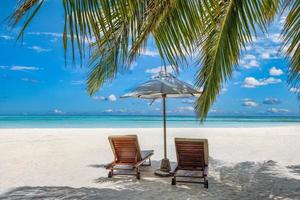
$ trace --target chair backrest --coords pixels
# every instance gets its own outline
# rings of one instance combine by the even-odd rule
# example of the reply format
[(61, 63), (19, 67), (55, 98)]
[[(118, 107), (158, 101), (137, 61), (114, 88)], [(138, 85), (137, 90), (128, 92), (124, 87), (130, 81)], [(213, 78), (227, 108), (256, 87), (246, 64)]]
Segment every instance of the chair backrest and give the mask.
[(176, 152), (177, 156), (178, 168), (192, 169), (199, 168), (203, 168), (208, 165), (208, 159), (209, 155), (208, 148), (208, 140), (206, 139), (200, 139), (180, 138), (175, 138), (175, 142)]
[(141, 155), (140, 148), (138, 142), (137, 136), (135, 135), (121, 135), (117, 136), (109, 136), (108, 138), (115, 157), (115, 161), (118, 163), (133, 164), (139, 162), (141, 159)]

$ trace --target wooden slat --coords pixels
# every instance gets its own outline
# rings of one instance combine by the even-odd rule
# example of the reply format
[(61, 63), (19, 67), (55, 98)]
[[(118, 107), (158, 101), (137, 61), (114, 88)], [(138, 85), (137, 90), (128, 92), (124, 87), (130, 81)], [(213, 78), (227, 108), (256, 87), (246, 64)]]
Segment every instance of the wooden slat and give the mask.
[(136, 140), (132, 138), (115, 138), (111, 140), (113, 141), (112, 142), (115, 150), (117, 161), (115, 162), (120, 163), (136, 163), (138, 160), (137, 155)]
[(178, 158), (178, 167), (182, 169), (187, 168), (202, 168), (205, 166), (204, 157), (204, 143), (199, 142), (185, 141), (176, 141), (176, 147)]

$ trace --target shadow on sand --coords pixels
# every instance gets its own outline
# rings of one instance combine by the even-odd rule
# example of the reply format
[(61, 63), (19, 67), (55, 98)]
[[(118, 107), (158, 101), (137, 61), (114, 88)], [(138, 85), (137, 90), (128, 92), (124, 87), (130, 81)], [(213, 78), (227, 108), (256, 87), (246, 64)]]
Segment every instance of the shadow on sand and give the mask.
[[(300, 166), (292, 166), (284, 167), (273, 161), (263, 162), (264, 163), (244, 162), (229, 166), (224, 166), (221, 161), (210, 159), (209, 189), (203, 188), (203, 185), (193, 184), (179, 184), (175, 186), (171, 186), (170, 182), (170, 178), (160, 178), (153, 176), (153, 169), (158, 168), (159, 162), (153, 162), (153, 168), (148, 167), (142, 168), (142, 180), (137, 180), (132, 177), (120, 177), (112, 178), (100, 177), (92, 181), (99, 185), (99, 188), (85, 188), (57, 187), (20, 187), (10, 191), (0, 196), (0, 199), (5, 199), (16, 200), (23, 199), (27, 200), (32, 199), (120, 199), (124, 200), (129, 199), (212, 199), (250, 199), (300, 199)], [(99, 168), (105, 166), (101, 164), (88, 166)]]

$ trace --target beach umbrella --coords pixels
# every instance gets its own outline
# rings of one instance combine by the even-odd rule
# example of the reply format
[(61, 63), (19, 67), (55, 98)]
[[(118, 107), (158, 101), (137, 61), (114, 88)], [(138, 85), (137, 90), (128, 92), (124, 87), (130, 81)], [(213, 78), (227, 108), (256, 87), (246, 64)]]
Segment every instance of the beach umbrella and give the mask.
[(160, 72), (150, 80), (138, 86), (134, 89), (128, 93), (124, 94), (121, 98), (134, 98), (151, 99), (155, 100), (158, 99), (162, 99), (163, 115), (163, 125), (164, 147), (164, 159), (162, 160), (160, 169), (158, 173), (159, 174), (163, 175), (164, 173), (168, 174), (170, 170), (170, 163), (167, 157), (166, 131), (166, 98), (184, 98), (197, 96), (201, 96), (201, 91), (196, 89), (191, 85), (182, 81), (178, 80), (176, 77), (171, 74), (164, 72)]

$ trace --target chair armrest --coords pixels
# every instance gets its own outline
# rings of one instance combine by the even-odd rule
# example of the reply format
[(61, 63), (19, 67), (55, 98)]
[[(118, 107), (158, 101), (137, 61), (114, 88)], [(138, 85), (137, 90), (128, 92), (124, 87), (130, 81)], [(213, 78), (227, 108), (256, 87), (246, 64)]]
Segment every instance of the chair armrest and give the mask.
[(145, 156), (147, 157), (145, 157), (140, 161), (135, 164), (134, 167), (139, 167), (141, 165), (148, 159), (153, 155), (153, 151), (151, 152), (147, 155)]
[(142, 150), (141, 152), (141, 156), (143, 160), (149, 158), (154, 154), (154, 150)]
[(140, 161), (135, 164), (134, 167), (138, 167), (143, 164), (146, 160), (147, 159), (144, 159)]

